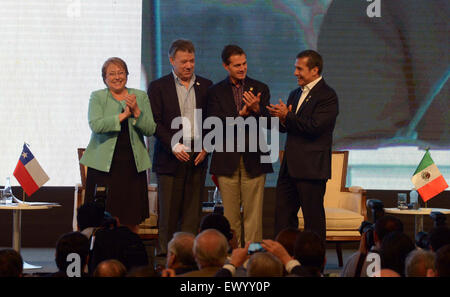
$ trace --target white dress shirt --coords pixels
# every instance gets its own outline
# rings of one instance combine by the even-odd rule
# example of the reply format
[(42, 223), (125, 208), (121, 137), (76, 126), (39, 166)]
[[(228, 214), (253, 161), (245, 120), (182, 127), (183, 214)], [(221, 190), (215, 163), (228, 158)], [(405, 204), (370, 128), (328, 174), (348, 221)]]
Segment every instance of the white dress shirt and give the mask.
[(297, 106), (296, 109), (295, 113), (297, 113), (301, 105), (307, 97), (310, 91), (322, 78), (320, 75), (317, 79), (302, 87), (302, 93)]

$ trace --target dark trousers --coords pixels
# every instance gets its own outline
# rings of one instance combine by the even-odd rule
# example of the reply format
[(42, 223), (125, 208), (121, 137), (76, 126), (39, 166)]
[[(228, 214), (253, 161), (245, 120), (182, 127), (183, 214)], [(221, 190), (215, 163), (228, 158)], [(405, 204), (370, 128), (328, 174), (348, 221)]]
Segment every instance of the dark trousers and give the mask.
[(197, 234), (201, 217), (201, 204), (206, 174), (206, 167), (202, 167), (194, 166), (193, 160), (195, 159), (196, 153), (189, 162), (180, 162), (180, 163), (174, 175), (157, 174), (159, 210), (159, 253), (167, 253), (167, 245), (175, 232), (182, 231)]
[(275, 229), (275, 236), (282, 230), (289, 227), (294, 228), (298, 228), (298, 219), (297, 214), (301, 206), (303, 214), (305, 230), (316, 232), (325, 242), (326, 236), (326, 226), (324, 206), (323, 205), (326, 186), (326, 180), (316, 180), (296, 179), (289, 176), (287, 165), (281, 167), (278, 179), (276, 191)]

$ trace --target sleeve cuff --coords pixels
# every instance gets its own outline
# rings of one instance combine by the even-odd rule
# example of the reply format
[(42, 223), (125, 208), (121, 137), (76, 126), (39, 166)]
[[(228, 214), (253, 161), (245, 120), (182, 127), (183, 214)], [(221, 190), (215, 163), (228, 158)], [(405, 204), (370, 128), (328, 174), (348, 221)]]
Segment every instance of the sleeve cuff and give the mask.
[(176, 150), (177, 146), (181, 143), (175, 143), (177, 144), (173, 145), (172, 150), (172, 152), (179, 152), (179, 150)]
[(225, 264), (223, 267), (223, 268), (228, 270), (229, 272), (230, 270), (231, 275), (234, 276), (236, 272), (236, 267), (234, 265), (230, 264)]
[(287, 264), (286, 262), (285, 268), (288, 273), (291, 273), (292, 269), (297, 266), (300, 266), (301, 265), (299, 261), (297, 260), (290, 260)]

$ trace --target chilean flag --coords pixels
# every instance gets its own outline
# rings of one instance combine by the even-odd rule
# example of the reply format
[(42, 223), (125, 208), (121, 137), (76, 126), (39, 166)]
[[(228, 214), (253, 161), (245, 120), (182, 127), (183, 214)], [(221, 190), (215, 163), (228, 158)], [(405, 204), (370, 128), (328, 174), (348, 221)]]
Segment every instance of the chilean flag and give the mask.
[(33, 155), (25, 143), (22, 152), (13, 174), (24, 190), (29, 197), (50, 179), (49, 178)]

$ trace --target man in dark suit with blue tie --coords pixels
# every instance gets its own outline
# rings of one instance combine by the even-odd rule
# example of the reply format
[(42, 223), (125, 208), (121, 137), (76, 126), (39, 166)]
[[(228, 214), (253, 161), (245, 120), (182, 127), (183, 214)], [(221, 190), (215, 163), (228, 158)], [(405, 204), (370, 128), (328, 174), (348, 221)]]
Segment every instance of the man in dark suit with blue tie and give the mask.
[[(191, 41), (179, 39), (173, 42), (169, 50), (169, 59), (173, 69), (172, 73), (151, 82), (148, 91), (154, 119), (157, 125), (155, 135), (156, 139), (154, 151), (153, 170), (157, 174), (159, 211), (159, 254), (166, 254), (168, 241), (172, 238), (173, 232), (182, 231), (196, 234), (198, 229), (201, 217), (201, 199), (204, 187), (207, 165), (207, 153), (201, 145), (205, 132), (202, 128), (202, 123), (197, 119), (206, 117), (207, 97), (207, 91), (212, 82), (195, 74), (195, 48)], [(181, 117), (187, 119), (190, 125), (183, 121), (181, 136), (179, 128), (172, 128), (172, 123)], [(176, 139), (178, 134), (183, 139)]]
[(321, 55), (312, 50), (307, 50), (297, 54), (294, 73), (300, 87), (291, 92), (286, 105), (280, 100), (279, 104), (268, 107), (271, 114), (280, 118), (280, 131), (287, 133), (284, 157), (282, 161), (277, 184), (277, 195), (275, 219), (275, 230), (276, 234), (285, 228), (290, 227), (298, 228), (297, 212), (301, 206), (303, 214), (305, 230), (314, 231), (324, 240), (326, 239), (326, 228), (325, 213), (323, 205), (327, 179), (331, 178), (331, 160), (332, 138), (338, 111), (338, 99), (334, 90), (326, 84), (321, 75), (323, 66)]

